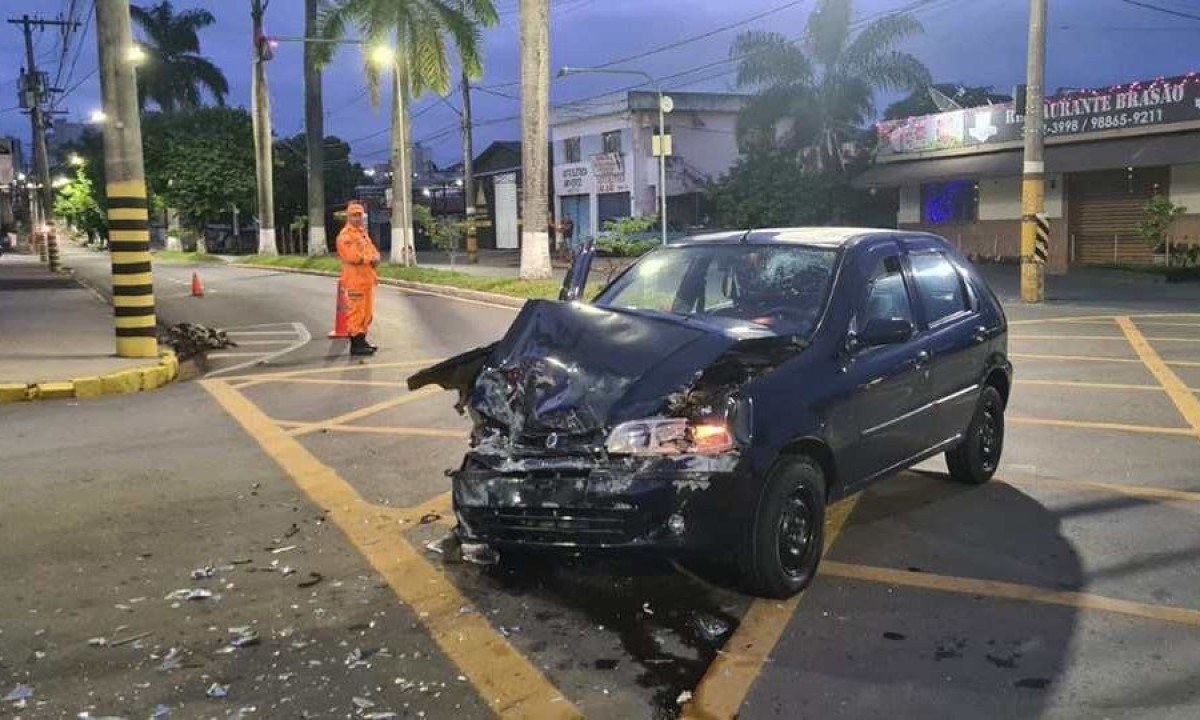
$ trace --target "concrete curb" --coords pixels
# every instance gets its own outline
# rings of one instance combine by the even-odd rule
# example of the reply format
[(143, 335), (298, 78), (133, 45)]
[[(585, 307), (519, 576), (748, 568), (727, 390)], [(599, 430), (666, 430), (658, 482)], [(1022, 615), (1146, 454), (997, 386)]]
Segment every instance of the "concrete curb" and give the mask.
[(156, 365), (128, 369), (104, 375), (79, 378), (62, 382), (47, 382), (26, 384), (12, 383), (0, 383), (0, 404), (26, 401), (60, 399), (87, 399), (110, 395), (127, 394), (156, 389), (172, 382), (178, 378), (180, 373), (180, 363), (172, 351), (164, 351)]
[[(430, 294), (508, 307), (516, 309), (522, 308), (528, 299), (512, 296), (440, 285), (379, 277), (379, 284)], [(233, 266), (246, 268), (330, 277), (338, 277), (340, 273), (304, 268), (294, 268), (246, 263), (232, 263)]]

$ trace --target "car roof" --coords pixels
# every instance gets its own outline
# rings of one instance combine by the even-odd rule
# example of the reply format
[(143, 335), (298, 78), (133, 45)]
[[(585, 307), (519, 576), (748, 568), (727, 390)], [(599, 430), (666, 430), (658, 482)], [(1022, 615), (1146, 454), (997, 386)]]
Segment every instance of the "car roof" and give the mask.
[(683, 238), (677, 241), (672, 241), (670, 245), (709, 244), (731, 244), (750, 243), (754, 244), (791, 243), (830, 248), (843, 248), (862, 238), (883, 236), (896, 238), (911, 237), (913, 233), (887, 229), (844, 227), (795, 227), (793, 228), (775, 228), (709, 233)]

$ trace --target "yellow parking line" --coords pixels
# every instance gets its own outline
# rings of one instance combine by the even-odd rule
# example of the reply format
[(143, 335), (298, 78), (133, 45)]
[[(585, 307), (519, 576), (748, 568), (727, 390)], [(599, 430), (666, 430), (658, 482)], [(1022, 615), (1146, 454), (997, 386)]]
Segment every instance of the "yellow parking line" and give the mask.
[(581, 713), (525, 657), (518, 652), (478, 614), (461, 614), (460, 608), (471, 603), (397, 531), (394, 513), (381, 512), (364, 502), (345, 480), (276, 426), (271, 419), (235, 389), (220, 380), (205, 380), (200, 383), (317, 505), (328, 510), (330, 518), (390, 586), (398, 598), (410, 607), (448, 658), (460, 669), (495, 713), (503, 717), (542, 718), (581, 718)]
[(1159, 382), (1197, 437), (1200, 438), (1200, 402), (1181, 379), (1171, 370), (1137, 328), (1129, 317), (1119, 317), (1117, 322), (1142, 361)]
[(445, 358), (430, 359), (385, 363), (373, 363), (365, 361), (359, 364), (334, 367), (318, 368), (247, 375), (236, 375), (226, 376), (225, 380), (253, 380), (259, 382), (267, 382), (282, 378), (298, 377), (319, 374), (352, 372), (356, 371), (382, 369), (405, 369), (425, 367), (440, 362)]
[(271, 378), (261, 378), (251, 382), (256, 385), (263, 384), (274, 384), (278, 383), (341, 386), (388, 387), (406, 389), (408, 385), (401, 381), (377, 381), (330, 379), (299, 377), (273, 377)]
[(1174, 501), (1192, 503), (1200, 503), (1200, 492), (1176, 490), (1156, 487), (1109, 483), (1093, 481), (1050, 478), (1042, 478), (1031, 476), (1006, 476), (1000, 480), (1009, 485), (1025, 485), (1060, 486), (1068, 488), (1078, 488), (1123, 495), (1152, 501)]
[(368, 434), (381, 434), (405, 436), (414, 436), (457, 439), (467, 439), (471, 434), (467, 431), (432, 428), (412, 427), (399, 427), (389, 426), (385, 427), (369, 426), (330, 425), (323, 428), (332, 432)]
[(1157, 385), (1123, 384), (1115, 383), (1100, 383), (1065, 381), (1041, 380), (1023, 380), (1019, 379), (1014, 381), (1015, 386), (1038, 386), (1086, 389), (1129, 390), (1162, 392), (1162, 388)]
[(914, 572), (880, 567), (825, 561), (822, 565), (822, 574), (843, 578), (940, 591), (982, 596), (1113, 613), (1176, 624), (1200, 627), (1200, 611), (1188, 608), (1153, 605), (1077, 592), (1052, 590), (1024, 584)]
[(373, 405), (340, 415), (324, 421), (299, 425), (287, 431), (290, 436), (298, 436), (329, 429), (373, 415), (383, 411), (427, 397), (440, 392), (442, 388), (432, 387), (427, 387)]
[(1008, 326), (1018, 326), (1050, 323), (1106, 320), (1111, 321), (1114, 315), (1092, 315), (1090, 316), (1062, 316), (1040, 319), (1010, 320)]
[(1121, 335), (1076, 335), (1036, 334), (1034, 335), (1010, 335), (1009, 340), (1078, 340), (1082, 341), (1093, 340), (1116, 340), (1123, 341), (1126, 339)]
[[(727, 641), (695, 690), (694, 699), (684, 707), (683, 717), (694, 720), (736, 717), (743, 702), (797, 608), (802, 594), (785, 601), (757, 599), (750, 607), (734, 633)], [(829, 508), (826, 527), (825, 548), (827, 552), (841, 532), (860, 496), (856, 495)]]
[(1102, 357), (1094, 356), (1061, 355), (1045, 354), (1010, 353), (1009, 357), (1014, 359), (1059, 361), (1074, 362), (1078, 361), (1087, 362), (1091, 361), (1141, 364), (1141, 361), (1135, 358)]
[(1193, 430), (1185, 428), (1164, 427), (1098, 422), (1051, 419), (1008, 415), (1005, 420), (1012, 424), (1072, 428), (1094, 430), (1103, 430), (1150, 434), (1185, 436), (1193, 436)]

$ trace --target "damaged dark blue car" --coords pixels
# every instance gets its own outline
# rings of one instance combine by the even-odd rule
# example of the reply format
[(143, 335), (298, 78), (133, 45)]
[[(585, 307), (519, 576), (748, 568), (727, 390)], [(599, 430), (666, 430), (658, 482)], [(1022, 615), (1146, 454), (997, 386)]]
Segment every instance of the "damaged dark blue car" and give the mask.
[(883, 230), (806, 228), (724, 233), (694, 237), (651, 252), (613, 280), (592, 303), (582, 301), (592, 255), (585, 250), (567, 277), (560, 300), (527, 302), (501, 342), (444, 361), (409, 378), (410, 389), (436, 384), (459, 391), (459, 407), (474, 423), (470, 449), (453, 478), (453, 502), (461, 541), (491, 545), (583, 549), (641, 548), (732, 559), (749, 591), (774, 598), (792, 595), (811, 582), (822, 555), (825, 507), (882, 478), (943, 452), (954, 480), (979, 484), (991, 478), (1000, 460), (1011, 377), (1005, 317), (996, 297), (969, 263), (942, 238), (926, 234)]

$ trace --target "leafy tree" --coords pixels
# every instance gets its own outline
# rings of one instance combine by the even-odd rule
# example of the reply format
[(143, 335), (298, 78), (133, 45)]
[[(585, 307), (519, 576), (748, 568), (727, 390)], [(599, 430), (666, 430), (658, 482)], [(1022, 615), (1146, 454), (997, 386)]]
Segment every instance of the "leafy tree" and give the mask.
[[(451, 69), (447, 46), (448, 37), (457, 47), (460, 62), (472, 79), (482, 76), (481, 28), (499, 22), (492, 0), (333, 0), (322, 12), (323, 34), (330, 39), (344, 37), (349, 26), (356, 26), (370, 47), (383, 45), (399, 47), (394, 68), (393, 89), (399, 97), (393, 111), (392, 158), (400, 157), (399, 147), (411, 143), (411, 122), (408, 101), (429, 89), (444, 96), (450, 92)], [(413, 214), (410, 188), (411, 158), (407, 167), (393, 167), (393, 196), (397, 199), (392, 214), (400, 223), (393, 222), (391, 256), (394, 263), (416, 264), (410, 225)], [(373, 102), (378, 105), (381, 68), (368, 63), (366, 73)]]
[(429, 237), (432, 244), (439, 249), (449, 253), (453, 253), (461, 248), (465, 236), (466, 226), (464, 221), (451, 221), (437, 218), (429, 207), (422, 205), (414, 205), (414, 217), (416, 222)]
[[(1187, 212), (1187, 208), (1176, 204), (1164, 195), (1154, 195), (1143, 208), (1143, 217), (1137, 227), (1139, 233), (1155, 252), (1164, 252), (1171, 227), (1178, 218)], [(1167, 258), (1168, 265), (1176, 264), (1183, 265), (1188, 264), (1190, 246), (1172, 248), (1173, 252)]]
[(191, 9), (176, 13), (170, 0), (163, 0), (151, 6), (130, 6), (131, 17), (143, 33), (143, 47), (147, 55), (147, 61), (139, 67), (137, 75), (140, 104), (144, 107), (146, 100), (151, 100), (165, 112), (200, 107), (203, 91), (207, 91), (218, 105), (223, 105), (229, 90), (227, 81), (221, 70), (208, 59), (200, 55), (199, 31), (215, 23), (214, 15), (206, 9)]
[(904, 40), (924, 31), (914, 16), (904, 12), (891, 13), (868, 24), (853, 36), (851, 30), (852, 0), (820, 0), (809, 19), (804, 37), (798, 43), (774, 31), (745, 31), (735, 39), (729, 55), (737, 60), (737, 86), (756, 92), (744, 108), (739, 123), (739, 139), (745, 149), (753, 146), (775, 148), (804, 155), (816, 170), (844, 169), (847, 161), (841, 148), (875, 112), (874, 91), (910, 91), (930, 84), (928, 69), (913, 56), (895, 49)]
[[(966, 86), (949, 83), (939, 83), (931, 87), (954, 101), (960, 106), (966, 108), (1011, 102), (1013, 97), (995, 93), (992, 86)], [(905, 98), (889, 105), (884, 112), (884, 119), (889, 120), (937, 113), (941, 112), (932, 98), (928, 88), (918, 88)]]
[(86, 234), (90, 239), (105, 234), (107, 230), (106, 216), (97, 199), (94, 183), (83, 165), (76, 169), (75, 177), (67, 184), (57, 191), (53, 209), (55, 214), (64, 219), (79, 232)]
[(849, 187), (846, 173), (806, 173), (801, 157), (760, 150), (745, 156), (719, 181), (710, 186), (708, 193), (715, 227), (735, 229), (842, 224), (885, 226), (895, 221), (895, 197), (887, 193), (873, 193)]
[(216, 220), (236, 207), (246, 218), (250, 217), (255, 191), (254, 157), (251, 118), (245, 110), (224, 108), (202, 108), (189, 113), (151, 113), (143, 117), (143, 143), (148, 186), (160, 205), (178, 210), (184, 225), (201, 232), (207, 223)]
[[(291, 227), (298, 218), (304, 218), (306, 228), (308, 219), (307, 184), (306, 135), (302, 133), (275, 143), (275, 166), (274, 171), (276, 218), (280, 226)], [(324, 193), (326, 208), (340, 207), (354, 195), (355, 187), (365, 181), (362, 167), (350, 160), (351, 147), (337, 137), (329, 136), (324, 139), (324, 162), (321, 170), (325, 180)], [(325, 227), (330, 227), (331, 217), (326, 217)]]
[(649, 236), (658, 226), (658, 216), (646, 216), (614, 219), (606, 222), (604, 228), (604, 235), (598, 239), (595, 244), (598, 250), (608, 255), (618, 257), (639, 257), (661, 245), (661, 239)]

